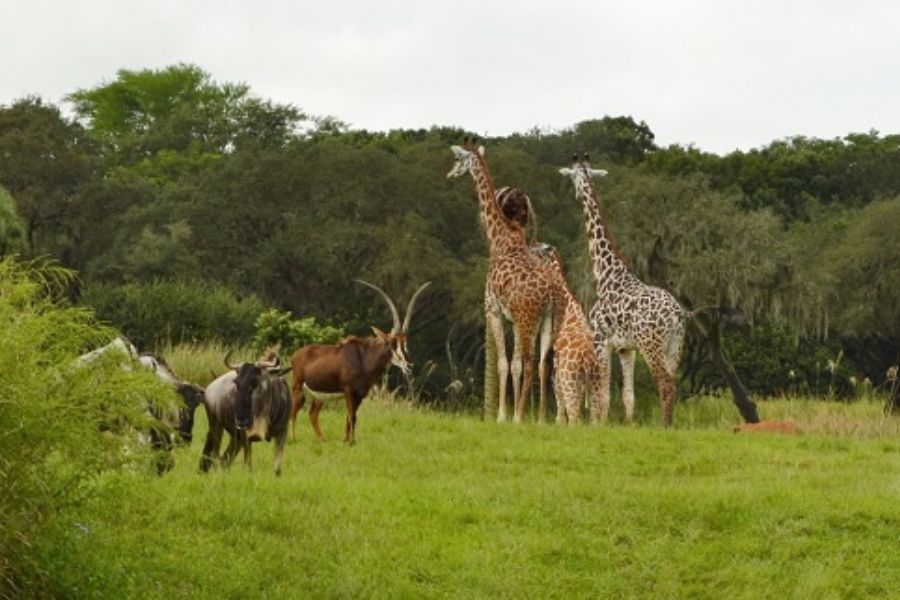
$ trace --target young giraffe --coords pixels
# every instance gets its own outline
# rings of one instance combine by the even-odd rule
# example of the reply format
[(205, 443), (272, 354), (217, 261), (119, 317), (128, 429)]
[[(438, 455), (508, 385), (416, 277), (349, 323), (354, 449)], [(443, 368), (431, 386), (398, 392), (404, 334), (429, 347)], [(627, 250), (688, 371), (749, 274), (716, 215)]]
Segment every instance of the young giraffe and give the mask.
[[(558, 273), (564, 284), (565, 303), (563, 320), (553, 344), (554, 356), (554, 390), (557, 402), (557, 424), (567, 419), (570, 425), (576, 424), (580, 417), (582, 400), (587, 393), (590, 405), (592, 424), (607, 420), (609, 403), (609, 360), (598, 360), (593, 341), (593, 333), (579, 303), (565, 282), (565, 271), (561, 257), (554, 246), (544, 243), (534, 243), (529, 246), (530, 251)], [(518, 223), (524, 228), (535, 225), (529, 196), (513, 188), (503, 188), (497, 192), (497, 200), (505, 218)], [(542, 348), (539, 358), (542, 390), (546, 383), (546, 348)]]
[(599, 208), (592, 177), (606, 175), (606, 171), (591, 169), (586, 157), (580, 161), (575, 157), (571, 168), (560, 169), (560, 173), (571, 178), (577, 199), (582, 202), (596, 286), (597, 299), (590, 312), (590, 320), (595, 332), (598, 348), (605, 346), (608, 352), (618, 351), (623, 371), (623, 398), (627, 421), (633, 421), (635, 349), (640, 351), (648, 364), (659, 393), (663, 425), (670, 426), (672, 422), (676, 390), (676, 373), (683, 346), (686, 312), (668, 291), (642, 283), (629, 268), (613, 244)]
[[(456, 160), (447, 177), (457, 177), (469, 173), (474, 180), (478, 197), (480, 221), (488, 241), (490, 260), (486, 305), (488, 328), (497, 347), (499, 379), (498, 421), (506, 421), (506, 378), (508, 371), (512, 370), (514, 405), (515, 409), (514, 422), (522, 422), (526, 400), (529, 396), (533, 375), (533, 351), (539, 328), (542, 339), (552, 340), (562, 316), (562, 286), (558, 275), (528, 251), (524, 227), (505, 219), (496, 200), (495, 188), (483, 156), (483, 148), (476, 149), (472, 144), (451, 147)], [(514, 323), (514, 348), (512, 365), (507, 363), (503, 330), (504, 315)], [(539, 406), (539, 420), (546, 408)]]

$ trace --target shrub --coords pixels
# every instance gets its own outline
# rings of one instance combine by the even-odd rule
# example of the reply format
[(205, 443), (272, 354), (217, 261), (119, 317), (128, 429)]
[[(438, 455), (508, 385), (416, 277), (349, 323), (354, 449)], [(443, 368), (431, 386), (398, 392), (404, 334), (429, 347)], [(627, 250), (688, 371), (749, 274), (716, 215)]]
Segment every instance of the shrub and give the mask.
[(319, 324), (314, 317), (308, 317), (297, 319), (292, 319), (290, 312), (284, 312), (272, 309), (261, 313), (255, 323), (255, 334), (253, 340), (253, 346), (258, 350), (278, 344), (281, 349), (282, 356), (290, 356), (299, 347), (309, 344), (333, 344), (345, 335), (343, 327)]
[(15, 595), (23, 589), (35, 590), (43, 576), (32, 562), (30, 541), (55, 517), (74, 507), (101, 484), (100, 473), (150, 459), (145, 447), (139, 446), (133, 428), (149, 425), (145, 408), (150, 401), (164, 406), (175, 401), (172, 392), (160, 384), (150, 371), (121, 369), (121, 358), (108, 353), (87, 367), (79, 367), (73, 362), (83, 350), (106, 343), (116, 332), (98, 325), (90, 310), (63, 305), (58, 299), (74, 277), (72, 272), (57, 267), (22, 264), (8, 258), (0, 261), (0, 328), (3, 332), (3, 342), (0, 346), (0, 534), (0, 596)]
[(254, 336), (254, 321), (265, 308), (262, 302), (254, 296), (241, 298), (224, 286), (202, 282), (174, 281), (157, 281), (150, 283), (135, 283), (122, 285), (94, 284), (87, 287), (82, 297), (82, 303), (94, 309), (98, 318), (108, 322), (125, 333), (139, 348), (155, 348), (166, 342), (176, 343), (200, 340), (217, 340), (225, 342), (246, 344)]

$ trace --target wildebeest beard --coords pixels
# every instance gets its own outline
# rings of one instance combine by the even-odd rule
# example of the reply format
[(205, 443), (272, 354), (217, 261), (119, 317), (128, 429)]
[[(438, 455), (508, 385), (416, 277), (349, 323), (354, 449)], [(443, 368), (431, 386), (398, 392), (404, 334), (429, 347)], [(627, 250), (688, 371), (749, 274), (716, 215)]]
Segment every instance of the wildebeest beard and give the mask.
[(235, 424), (238, 429), (245, 430), (251, 427), (253, 422), (253, 394), (260, 385), (262, 378), (262, 369), (251, 363), (243, 363), (239, 368), (234, 382), (236, 387), (234, 408)]

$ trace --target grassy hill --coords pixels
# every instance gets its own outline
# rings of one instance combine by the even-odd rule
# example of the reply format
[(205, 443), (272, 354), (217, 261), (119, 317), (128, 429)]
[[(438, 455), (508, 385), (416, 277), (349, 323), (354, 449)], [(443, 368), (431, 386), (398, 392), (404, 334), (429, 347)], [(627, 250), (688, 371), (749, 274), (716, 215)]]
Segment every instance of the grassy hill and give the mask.
[(799, 437), (731, 433), (737, 414), (726, 399), (706, 398), (678, 405), (674, 430), (662, 430), (655, 419), (640, 426), (567, 427), (484, 423), (474, 417), (431, 413), (380, 400), (363, 402), (355, 448), (343, 444), (343, 406), (322, 412), (326, 443), (316, 442), (305, 418), (285, 453), (283, 477), (273, 476), (271, 444), (256, 444), (252, 472), (239, 465), (202, 476), (196, 471), (206, 423), (200, 416), (193, 446), (178, 451), (176, 469), (160, 479), (140, 472), (113, 475), (106, 494), (93, 498), (81, 513), (61, 523), (35, 548), (57, 595), (72, 597), (144, 598), (461, 597), (809, 598), (888, 597), (895, 593), (900, 535), (900, 426), (882, 416), (877, 403), (767, 402), (760, 406), (766, 418), (792, 417), (808, 432)]

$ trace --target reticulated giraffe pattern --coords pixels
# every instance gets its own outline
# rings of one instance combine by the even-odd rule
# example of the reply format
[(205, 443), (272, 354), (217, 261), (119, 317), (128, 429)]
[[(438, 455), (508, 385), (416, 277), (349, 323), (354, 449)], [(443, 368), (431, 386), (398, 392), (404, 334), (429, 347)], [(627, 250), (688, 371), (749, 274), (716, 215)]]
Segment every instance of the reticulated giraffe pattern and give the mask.
[(590, 312), (590, 321), (595, 333), (595, 343), (598, 349), (619, 352), (623, 373), (623, 399), (627, 421), (633, 420), (634, 408), (634, 377), (635, 351), (639, 351), (645, 359), (658, 389), (663, 425), (671, 426), (676, 394), (676, 374), (683, 347), (686, 312), (670, 293), (660, 288), (643, 283), (629, 268), (614, 245), (600, 210), (592, 177), (606, 175), (605, 171), (592, 169), (586, 159), (580, 161), (576, 158), (571, 168), (559, 169), (562, 174), (570, 177), (574, 186), (576, 198), (582, 203), (592, 265), (595, 278), (597, 299)]
[[(490, 261), (485, 302), (487, 327), (497, 347), (499, 390), (498, 421), (506, 421), (506, 381), (511, 370), (516, 423), (522, 421), (533, 378), (533, 355), (535, 342), (539, 333), (543, 344), (549, 347), (555, 334), (554, 324), (562, 320), (563, 300), (562, 281), (557, 274), (529, 251), (524, 227), (504, 217), (497, 201), (495, 188), (483, 156), (483, 149), (468, 145), (451, 147), (457, 159), (447, 177), (456, 177), (469, 173), (474, 180), (479, 203), (480, 222), (488, 242)], [(503, 317), (512, 321), (514, 334), (513, 358), (511, 364), (507, 360), (503, 330)], [(540, 421), (545, 411), (545, 400), (542, 396), (538, 416)]]

